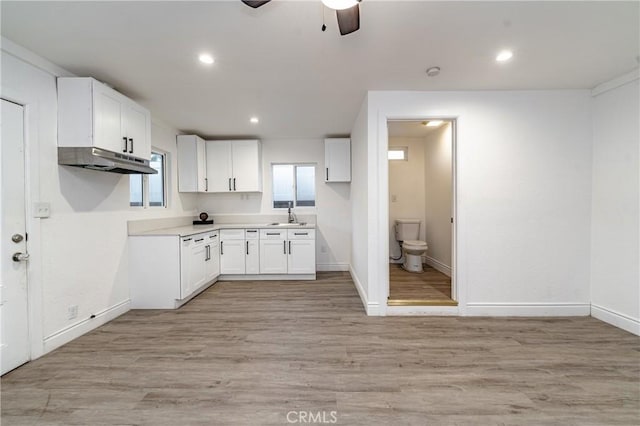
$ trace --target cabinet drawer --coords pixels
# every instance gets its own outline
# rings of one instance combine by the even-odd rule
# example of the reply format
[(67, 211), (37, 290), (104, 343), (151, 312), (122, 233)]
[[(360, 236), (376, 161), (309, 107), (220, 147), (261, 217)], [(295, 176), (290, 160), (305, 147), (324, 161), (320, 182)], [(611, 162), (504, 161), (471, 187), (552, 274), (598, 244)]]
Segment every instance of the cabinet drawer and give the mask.
[(220, 239), (223, 240), (244, 240), (245, 238), (245, 230), (243, 229), (224, 229), (220, 230)]
[(315, 239), (315, 229), (289, 229), (287, 231), (288, 233), (287, 237), (289, 240), (306, 239)]
[(213, 246), (217, 246), (219, 242), (219, 231), (214, 231), (216, 232), (212, 232), (208, 233), (205, 239), (206, 243)]
[(256, 229), (246, 229), (245, 232), (245, 238), (248, 240), (258, 240), (260, 235), (258, 230)]
[(264, 229), (260, 230), (260, 239), (263, 240), (285, 240), (287, 237), (287, 231), (283, 229)]

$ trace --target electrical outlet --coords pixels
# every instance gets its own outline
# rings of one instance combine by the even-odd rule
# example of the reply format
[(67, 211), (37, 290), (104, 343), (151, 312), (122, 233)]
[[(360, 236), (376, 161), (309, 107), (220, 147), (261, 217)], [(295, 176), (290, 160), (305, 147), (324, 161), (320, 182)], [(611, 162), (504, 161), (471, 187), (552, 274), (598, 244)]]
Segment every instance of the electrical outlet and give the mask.
[(393, 202), (397, 202), (397, 195), (392, 195), (391, 197), (391, 201)]
[(78, 314), (78, 305), (72, 305), (68, 307), (68, 319), (71, 320), (77, 318)]
[(34, 202), (33, 205), (33, 216), (36, 218), (48, 218), (50, 215), (50, 203), (42, 202)]

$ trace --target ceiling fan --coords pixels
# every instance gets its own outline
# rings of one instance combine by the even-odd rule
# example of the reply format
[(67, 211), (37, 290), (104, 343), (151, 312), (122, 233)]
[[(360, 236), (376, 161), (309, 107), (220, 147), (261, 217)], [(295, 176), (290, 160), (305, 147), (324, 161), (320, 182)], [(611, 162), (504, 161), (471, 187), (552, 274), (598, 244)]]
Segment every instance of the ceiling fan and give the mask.
[[(358, 30), (360, 26), (359, 3), (363, 0), (322, 0), (322, 3), (329, 8), (335, 10), (337, 18), (339, 30), (341, 35), (349, 34)], [(267, 3), (272, 0), (253, 1), (249, 0), (240, 0), (245, 4), (253, 8), (257, 8)], [(323, 25), (323, 32), (326, 27)]]

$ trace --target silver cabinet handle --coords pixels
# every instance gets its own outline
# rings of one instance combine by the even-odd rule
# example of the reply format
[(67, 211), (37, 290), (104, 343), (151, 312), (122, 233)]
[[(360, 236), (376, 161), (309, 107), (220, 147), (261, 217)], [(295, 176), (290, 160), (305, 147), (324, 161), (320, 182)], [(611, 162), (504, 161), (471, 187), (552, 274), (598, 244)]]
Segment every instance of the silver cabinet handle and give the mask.
[(127, 137), (123, 137), (124, 144), (124, 148), (122, 152), (126, 153), (128, 149), (128, 142)]
[(249, 255), (249, 241), (246, 241), (246, 254)]
[(326, 179), (328, 182), (329, 178), (329, 169), (327, 166), (326, 171)]
[(129, 151), (129, 153), (133, 153), (134, 151), (134, 140), (131, 138), (129, 138), (129, 141), (131, 144)]
[(233, 190), (232, 189), (231, 184), (231, 178), (229, 178), (228, 181), (229, 187), (229, 191)]
[(236, 191), (236, 178), (233, 178), (233, 190)]
[(289, 255), (291, 255), (291, 241), (289, 241)]
[(208, 192), (208, 178), (205, 178), (205, 192)]
[(220, 244), (220, 253), (221, 255), (225, 254), (223, 252), (223, 241), (221, 241)]
[(303, 232), (301, 233), (295, 232), (294, 235), (308, 235), (308, 232)]

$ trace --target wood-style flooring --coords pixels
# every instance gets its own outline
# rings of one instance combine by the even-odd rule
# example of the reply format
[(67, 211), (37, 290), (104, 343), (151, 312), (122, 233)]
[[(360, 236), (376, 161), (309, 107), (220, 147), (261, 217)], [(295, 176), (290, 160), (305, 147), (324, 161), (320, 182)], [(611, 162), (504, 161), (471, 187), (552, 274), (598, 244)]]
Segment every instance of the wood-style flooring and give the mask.
[(451, 278), (439, 271), (428, 265), (423, 265), (424, 272), (420, 273), (415, 273), (409, 272), (403, 269), (401, 264), (389, 263), (390, 276), (389, 281), (389, 300), (414, 300), (437, 301), (452, 301), (451, 292)]
[(589, 317), (557, 318), (382, 317), (366, 317), (352, 281), (346, 273), (320, 273), (316, 282), (220, 282), (177, 311), (132, 311), (45, 356), (3, 376), (1, 385), (2, 425), (282, 425), (300, 418), (299, 412), (323, 413), (328, 423), (334, 410), (339, 425), (636, 425), (640, 423), (640, 342), (638, 337)]

